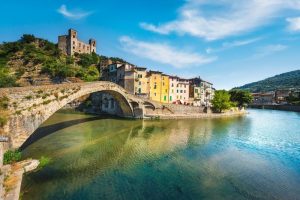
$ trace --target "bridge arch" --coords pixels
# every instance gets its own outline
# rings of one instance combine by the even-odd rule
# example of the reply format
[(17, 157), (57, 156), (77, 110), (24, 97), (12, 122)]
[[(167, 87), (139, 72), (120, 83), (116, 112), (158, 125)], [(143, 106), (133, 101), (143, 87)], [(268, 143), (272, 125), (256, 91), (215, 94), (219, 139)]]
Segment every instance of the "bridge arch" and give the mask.
[(15, 148), (19, 148), (30, 136), (38, 127), (57, 111), (69, 103), (85, 95), (97, 92), (103, 92), (108, 93), (114, 97), (114, 99), (118, 102), (124, 117), (135, 117), (132, 101), (135, 104), (140, 101), (134, 97), (121, 87), (111, 82), (107, 82), (99, 81), (100, 82), (73, 84), (66, 84), (47, 86), (1, 89), (0, 94), (5, 95), (13, 102), (10, 102), (9, 110), (10, 114), (8, 122), (4, 127), (4, 133), (10, 137), (10, 147)]

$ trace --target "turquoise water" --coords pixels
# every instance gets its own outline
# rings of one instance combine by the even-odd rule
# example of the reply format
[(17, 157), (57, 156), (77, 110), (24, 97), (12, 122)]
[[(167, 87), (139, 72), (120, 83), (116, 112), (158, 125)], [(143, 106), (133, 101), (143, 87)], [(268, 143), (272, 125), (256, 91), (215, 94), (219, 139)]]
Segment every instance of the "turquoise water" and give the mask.
[(116, 119), (103, 119), (84, 114), (56, 113), (40, 129), (41, 138), (23, 150), (24, 157), (38, 158), (42, 156), (50, 157), (52, 162), (42, 170), (28, 174), (24, 177), (22, 185), (22, 199), (28, 200), (93, 199), (235, 199), (300, 199), (300, 114), (291, 112), (263, 110), (250, 110), (250, 114), (244, 117), (235, 117), (223, 119), (146, 121), (140, 121)]

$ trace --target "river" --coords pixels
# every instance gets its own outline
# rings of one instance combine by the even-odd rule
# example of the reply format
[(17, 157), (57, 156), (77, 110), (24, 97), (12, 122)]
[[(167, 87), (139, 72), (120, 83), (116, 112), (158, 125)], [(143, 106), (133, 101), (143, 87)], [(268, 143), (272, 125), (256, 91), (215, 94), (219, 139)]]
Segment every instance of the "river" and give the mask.
[(90, 115), (78, 113), (58, 112), (45, 122), (39, 130), (41, 138), (28, 146), (22, 152), (24, 158), (39, 158), (43, 156), (51, 158), (52, 162), (41, 170), (27, 174), (23, 178), (21, 195), (23, 200), (53, 200), (124, 199), (239, 199), (300, 199), (300, 113), (266, 110), (253, 110), (247, 116), (218, 119), (172, 120), (149, 121), (100, 118)]

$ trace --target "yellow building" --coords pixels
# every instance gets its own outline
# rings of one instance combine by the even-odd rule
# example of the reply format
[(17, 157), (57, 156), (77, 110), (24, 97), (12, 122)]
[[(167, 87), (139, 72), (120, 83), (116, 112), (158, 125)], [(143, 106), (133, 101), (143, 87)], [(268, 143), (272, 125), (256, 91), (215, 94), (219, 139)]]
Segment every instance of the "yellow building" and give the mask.
[(164, 74), (162, 74), (161, 87), (161, 97), (160, 102), (165, 103), (169, 103), (169, 76)]
[(159, 102), (161, 101), (161, 95), (162, 77), (162, 73), (157, 71), (150, 71), (149, 74), (149, 96), (151, 100)]

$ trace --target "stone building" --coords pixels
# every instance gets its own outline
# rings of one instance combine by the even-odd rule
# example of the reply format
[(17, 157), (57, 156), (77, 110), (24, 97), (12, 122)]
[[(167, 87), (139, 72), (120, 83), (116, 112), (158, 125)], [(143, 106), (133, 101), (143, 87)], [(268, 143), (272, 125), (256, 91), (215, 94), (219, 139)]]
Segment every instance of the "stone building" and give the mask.
[(135, 79), (135, 94), (141, 97), (148, 98), (149, 98), (149, 77), (147, 72), (147, 68), (141, 67), (135, 67), (136, 74)]
[(135, 79), (137, 75), (135, 70), (135, 66), (128, 64), (124, 64), (117, 68), (117, 84), (121, 86), (129, 92), (129, 93), (134, 94), (136, 93), (135, 86)]
[(256, 105), (270, 105), (274, 104), (275, 96), (275, 92), (268, 92), (266, 93), (252, 93), (253, 97), (253, 104)]
[(192, 100), (193, 105), (198, 106), (211, 106), (211, 100), (213, 99), (214, 95), (214, 90), (212, 86), (213, 84), (207, 81), (202, 80), (200, 77), (198, 77), (189, 80), (189, 86), (190, 90), (189, 91), (189, 96)]
[(72, 55), (75, 53), (89, 53), (87, 54), (94, 52), (96, 53), (96, 40), (92, 39), (90, 39), (88, 44), (83, 42), (78, 39), (78, 35), (77, 31), (73, 29), (69, 29), (68, 31), (68, 35), (64, 35), (58, 36), (58, 46), (61, 51), (62, 49), (62, 52), (68, 55)]

